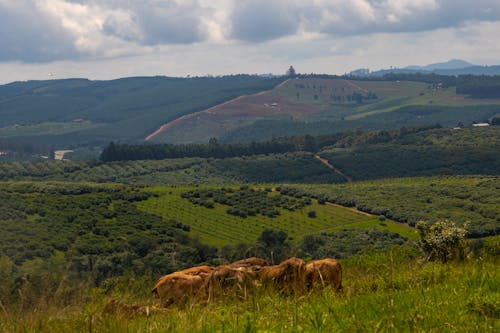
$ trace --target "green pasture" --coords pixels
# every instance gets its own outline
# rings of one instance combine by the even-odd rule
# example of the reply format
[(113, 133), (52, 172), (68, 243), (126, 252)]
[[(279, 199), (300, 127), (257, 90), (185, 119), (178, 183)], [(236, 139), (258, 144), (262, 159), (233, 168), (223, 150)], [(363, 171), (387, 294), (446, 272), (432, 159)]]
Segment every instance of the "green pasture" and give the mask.
[(497, 261), (491, 258), (444, 264), (425, 262), (413, 251), (402, 248), (395, 248), (386, 252), (367, 254), (340, 261), (343, 267), (343, 292), (335, 293), (329, 288), (299, 297), (288, 297), (258, 288), (244, 300), (229, 296), (204, 306), (193, 303), (182, 309), (173, 308), (148, 313), (144, 310), (136, 314), (118, 310), (114, 312), (104, 311), (105, 305), (113, 298), (125, 304), (138, 304), (150, 307), (156, 302), (150, 292), (153, 281), (143, 278), (122, 277), (112, 291), (96, 288), (81, 289), (67, 306), (59, 306), (63, 299), (53, 300), (36, 309), (24, 309), (20, 306), (8, 307), (0, 311), (0, 332), (12, 333), (23, 332), (177, 332), (436, 332), (498, 332), (500, 328), (500, 274)]
[[(335, 231), (344, 228), (377, 228), (399, 233), (410, 238), (415, 238), (414, 231), (410, 228), (392, 221), (385, 221), (382, 225), (377, 216), (367, 216), (350, 210), (346, 208), (329, 205), (321, 205), (315, 200), (308, 206), (293, 212), (281, 209), (278, 217), (272, 218), (259, 215), (242, 218), (225, 213), (229, 206), (215, 204), (212, 209), (193, 204), (186, 199), (181, 198), (181, 193), (194, 189), (194, 187), (157, 187), (148, 189), (160, 195), (138, 203), (141, 210), (160, 215), (166, 220), (175, 220), (191, 227), (191, 235), (199, 238), (202, 243), (218, 246), (241, 243), (251, 243), (255, 242), (264, 229), (277, 229), (285, 231), (293, 239), (299, 241), (303, 235)], [(308, 211), (316, 211), (316, 218), (308, 217)]]

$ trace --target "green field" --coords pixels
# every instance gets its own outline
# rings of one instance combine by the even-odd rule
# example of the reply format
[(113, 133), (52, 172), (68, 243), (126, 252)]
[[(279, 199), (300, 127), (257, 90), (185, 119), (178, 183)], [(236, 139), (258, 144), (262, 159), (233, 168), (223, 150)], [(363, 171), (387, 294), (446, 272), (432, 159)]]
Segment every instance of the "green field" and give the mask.
[(300, 193), (317, 196), (343, 205), (352, 206), (364, 211), (394, 219), (414, 225), (421, 220), (433, 222), (440, 220), (447, 219), (461, 225), (467, 224), (472, 237), (481, 237), (498, 234), (500, 223), (500, 177), (472, 176), (470, 177), (431, 177), (388, 179), (337, 185), (288, 185), (287, 188), (295, 189)]
[[(278, 229), (287, 232), (290, 237), (298, 241), (305, 235), (336, 231), (345, 228), (359, 228), (363, 229), (378, 228), (398, 233), (410, 238), (415, 238), (415, 232), (411, 229), (391, 221), (387, 221), (386, 226), (382, 226), (376, 216), (367, 216), (348, 210), (350, 209), (328, 205), (320, 205), (315, 199), (311, 205), (293, 212), (281, 209), (279, 217), (273, 218), (259, 215), (240, 218), (226, 213), (228, 206), (218, 204), (212, 209), (192, 204), (188, 200), (181, 198), (181, 194), (193, 189), (192, 187), (156, 187), (153, 192), (159, 193), (159, 197), (152, 198), (138, 204), (141, 210), (162, 216), (164, 220), (174, 220), (190, 226), (192, 235), (199, 238), (203, 243), (218, 246), (241, 243), (251, 243), (255, 242), (264, 229)], [(313, 218), (308, 217), (308, 211), (315, 210), (317, 216)]]

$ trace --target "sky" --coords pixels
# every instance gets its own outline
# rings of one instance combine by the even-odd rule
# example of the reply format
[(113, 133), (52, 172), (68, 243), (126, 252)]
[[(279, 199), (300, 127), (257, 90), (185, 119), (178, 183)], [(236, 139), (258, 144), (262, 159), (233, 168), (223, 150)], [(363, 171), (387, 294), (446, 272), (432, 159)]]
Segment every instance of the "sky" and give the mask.
[(298, 73), (316, 73), (341, 74), (360, 68), (376, 69), (422, 65), (454, 59), (462, 59), (475, 64), (488, 65), (500, 64), (500, 44), (497, 39), (500, 28), (500, 0), (0, 0), (0, 83), (22, 80), (77, 77), (101, 80), (133, 76), (169, 76), (284, 73), (291, 64)]

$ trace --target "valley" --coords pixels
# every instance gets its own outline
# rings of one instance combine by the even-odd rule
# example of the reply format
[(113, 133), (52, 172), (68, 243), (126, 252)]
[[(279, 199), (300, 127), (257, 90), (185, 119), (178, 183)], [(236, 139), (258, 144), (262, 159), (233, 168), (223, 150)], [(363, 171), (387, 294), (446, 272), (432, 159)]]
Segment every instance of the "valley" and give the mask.
[[(239, 76), (188, 78), (134, 78), (109, 81), (65, 80), (22, 82), (0, 87), (0, 332), (57, 332), (272, 331), (497, 331), (499, 326), (498, 265), (500, 218), (500, 98), (475, 96), (490, 90), (473, 90), (468, 83), (491, 85), (488, 79), (407, 75), (374, 79), (309, 75), (292, 77)], [(273, 266), (295, 255), (306, 262), (333, 257), (342, 267), (342, 291), (334, 291), (332, 285), (309, 289), (301, 295), (265, 288), (258, 278), (246, 288), (212, 300), (160, 306), (150, 291), (160, 277), (194, 266), (220, 267), (244, 258), (259, 257)]]

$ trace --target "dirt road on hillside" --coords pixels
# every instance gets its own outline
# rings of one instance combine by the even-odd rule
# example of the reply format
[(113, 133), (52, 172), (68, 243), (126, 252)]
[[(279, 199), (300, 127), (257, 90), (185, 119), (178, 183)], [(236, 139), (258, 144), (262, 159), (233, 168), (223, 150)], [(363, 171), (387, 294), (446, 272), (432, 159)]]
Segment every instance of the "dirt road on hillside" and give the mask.
[(345, 179), (347, 183), (352, 183), (352, 178), (348, 176), (331, 164), (330, 163), (329, 161), (321, 157), (320, 155), (316, 154), (314, 157), (326, 166)]
[(272, 89), (262, 91), (252, 95), (242, 95), (227, 101), (220, 104), (215, 105), (207, 109), (202, 110), (197, 112), (185, 115), (175, 119), (163, 125), (154, 132), (146, 137), (145, 139), (147, 142), (159, 134), (167, 130), (176, 124), (190, 118), (195, 117), (203, 113), (207, 113), (225, 106), (236, 102), (246, 97), (253, 96), (260, 96), (267, 93), (271, 92), (274, 90), (283, 86), (292, 79), (288, 79), (276, 86)]

